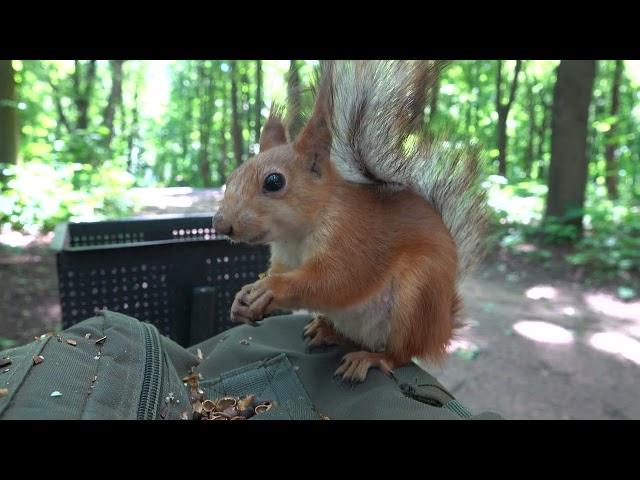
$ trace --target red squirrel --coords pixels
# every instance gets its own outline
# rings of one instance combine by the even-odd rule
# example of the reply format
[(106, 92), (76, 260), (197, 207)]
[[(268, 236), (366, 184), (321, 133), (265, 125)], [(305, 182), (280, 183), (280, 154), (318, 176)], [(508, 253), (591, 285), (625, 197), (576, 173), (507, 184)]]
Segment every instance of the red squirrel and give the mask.
[(356, 344), (361, 350), (346, 354), (335, 374), (348, 381), (364, 381), (371, 366), (393, 376), (393, 370), (416, 359), (441, 362), (460, 322), (461, 300), (457, 290), (460, 279), (469, 272), (480, 257), (486, 216), (484, 191), (479, 184), (478, 156), (473, 149), (460, 149), (430, 137), (419, 129), (429, 92), (442, 64), (432, 61), (321, 61), (313, 110), (302, 131), (290, 142), (287, 138), (281, 111), (273, 109), (261, 133), (259, 154), (240, 165), (229, 175), (222, 204), (214, 218), (214, 229), (237, 242), (271, 245), (271, 264), (265, 277), (240, 289), (231, 308), (231, 320), (253, 324), (275, 309), (306, 309), (318, 314), (303, 330), (309, 346)]

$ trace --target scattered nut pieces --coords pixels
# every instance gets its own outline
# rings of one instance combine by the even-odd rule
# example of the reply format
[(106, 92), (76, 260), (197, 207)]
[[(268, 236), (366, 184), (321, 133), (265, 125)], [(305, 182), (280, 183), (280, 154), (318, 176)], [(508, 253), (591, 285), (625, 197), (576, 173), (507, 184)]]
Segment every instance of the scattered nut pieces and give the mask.
[(161, 418), (166, 418), (168, 411), (168, 407), (165, 405), (164, 405), (161, 410), (160, 413)]
[(44, 361), (44, 357), (42, 355), (38, 355), (33, 357), (33, 364), (36, 365), (37, 365), (43, 362)]
[(203, 354), (200, 348), (198, 348), (197, 351), (197, 355), (198, 359), (202, 361), (204, 358)]
[(77, 341), (71, 339), (67, 339), (66, 342), (68, 344), (73, 346), (77, 346)]
[(243, 339), (238, 342), (242, 345), (248, 345), (251, 343), (245, 339)]
[(84, 337), (86, 338), (84, 339), (90, 339), (91, 337), (91, 333), (86, 333)]

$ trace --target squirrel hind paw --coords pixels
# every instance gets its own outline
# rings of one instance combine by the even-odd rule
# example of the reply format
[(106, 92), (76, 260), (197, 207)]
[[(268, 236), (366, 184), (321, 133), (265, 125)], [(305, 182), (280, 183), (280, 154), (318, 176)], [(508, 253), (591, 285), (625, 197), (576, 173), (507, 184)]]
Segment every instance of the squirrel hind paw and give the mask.
[(327, 318), (321, 315), (318, 315), (304, 327), (303, 334), (303, 338), (308, 339), (307, 346), (309, 349), (318, 348), (326, 346), (333, 346), (345, 344), (345, 340), (341, 335), (337, 333), (327, 319)]
[(384, 353), (376, 353), (363, 351), (347, 353), (342, 359), (342, 363), (333, 376), (341, 376), (343, 382), (360, 383), (365, 381), (370, 368), (376, 368), (380, 370), (388, 376), (393, 377), (393, 372), (394, 362)]

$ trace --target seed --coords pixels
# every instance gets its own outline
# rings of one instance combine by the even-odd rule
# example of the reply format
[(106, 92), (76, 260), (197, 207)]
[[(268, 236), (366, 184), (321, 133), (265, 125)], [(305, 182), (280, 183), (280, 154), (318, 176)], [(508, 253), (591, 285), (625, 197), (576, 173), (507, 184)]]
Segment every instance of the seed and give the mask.
[(75, 340), (69, 339), (65, 341), (67, 342), (66, 343), (73, 346), (77, 346), (77, 342)]
[(201, 349), (198, 348), (197, 351), (197, 356), (199, 360), (203, 360), (204, 356), (203, 358), (203, 354), (201, 350)]
[(91, 334), (90, 333), (86, 333), (85, 335), (85, 339), (89, 339), (91, 338)]
[(269, 403), (264, 403), (266, 404), (261, 404), (255, 407), (255, 413), (258, 414), (263, 413), (271, 409), (272, 407), (273, 406)]
[(100, 338), (95, 341), (95, 344), (99, 344), (105, 341), (107, 338), (108, 337), (104, 336)]
[(237, 403), (237, 407), (239, 411), (241, 411), (253, 408), (253, 404), (255, 399), (255, 395), (247, 395), (247, 396), (241, 399)]
[(55, 391), (50, 394), (51, 397), (57, 397), (62, 396), (61, 392), (57, 391)]
[(210, 413), (214, 411), (216, 407), (216, 405), (213, 401), (209, 400), (205, 400), (202, 405), (203, 410), (208, 413)]
[(236, 399), (232, 397), (224, 397), (219, 399), (215, 402), (217, 411), (223, 411), (230, 407), (235, 407), (237, 403)]
[(94, 376), (92, 380), (92, 382), (96, 382), (97, 380), (97, 376)]
[(33, 357), (33, 364), (36, 365), (37, 365), (43, 362), (44, 361), (44, 357), (42, 355), (38, 355)]
[(1, 372), (6, 373), (10, 371), (10, 369), (8, 368), (5, 369)]

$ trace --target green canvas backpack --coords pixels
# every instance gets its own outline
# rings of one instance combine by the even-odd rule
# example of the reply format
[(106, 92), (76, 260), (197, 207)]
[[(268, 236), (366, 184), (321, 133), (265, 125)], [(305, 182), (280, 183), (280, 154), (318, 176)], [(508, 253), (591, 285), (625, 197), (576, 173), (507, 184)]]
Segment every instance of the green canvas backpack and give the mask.
[(432, 376), (414, 365), (398, 368), (393, 379), (376, 370), (371, 370), (365, 383), (346, 386), (332, 376), (346, 350), (338, 346), (309, 352), (301, 334), (303, 327), (312, 318), (307, 315), (285, 315), (268, 318), (257, 327), (240, 325), (187, 349), (160, 335), (155, 326), (115, 312), (101, 311), (94, 317), (78, 323), (57, 335), (46, 335), (26, 345), (0, 352), (0, 419), (78, 419), (169, 420), (202, 418), (201, 414), (194, 414), (194, 391), (198, 391), (201, 400), (240, 399), (255, 396), (269, 406), (250, 416), (250, 420), (388, 419), (407, 420), (502, 419), (500, 415), (489, 412), (474, 415), (463, 406)]

